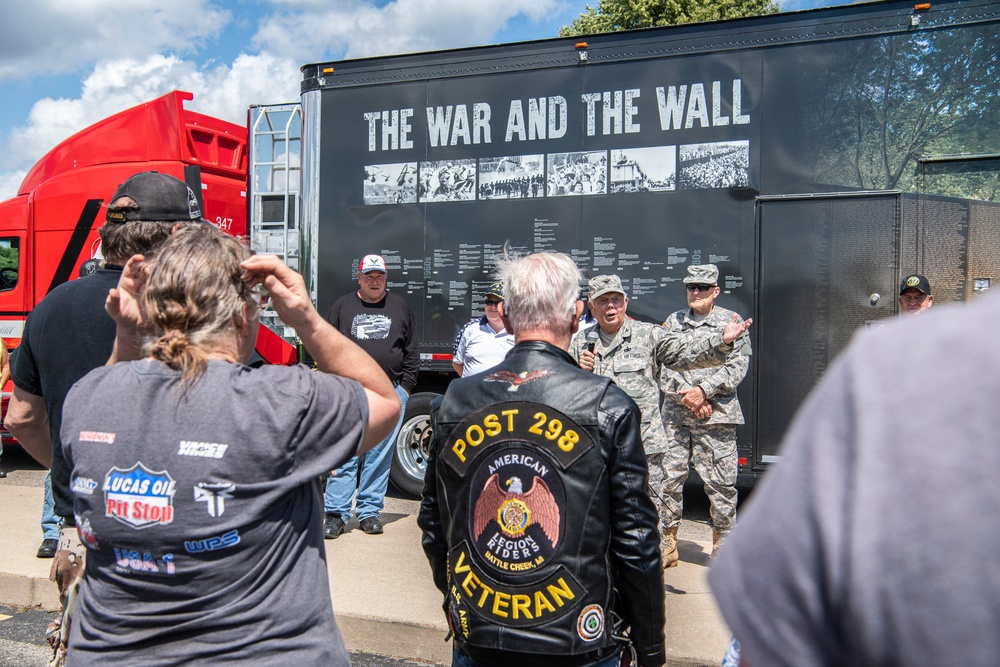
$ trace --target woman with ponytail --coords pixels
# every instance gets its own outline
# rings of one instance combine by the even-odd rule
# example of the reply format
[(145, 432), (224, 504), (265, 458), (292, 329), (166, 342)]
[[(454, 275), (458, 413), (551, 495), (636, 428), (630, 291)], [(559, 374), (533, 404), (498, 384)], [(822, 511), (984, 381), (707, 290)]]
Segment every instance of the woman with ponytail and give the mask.
[[(69, 643), (68, 665), (148, 664), (343, 665), (350, 664), (333, 616), (325, 557), (319, 477), (386, 438), (400, 413), (395, 389), (371, 358), (318, 315), (300, 276), (272, 256), (252, 256), (245, 245), (205, 223), (179, 229), (153, 258), (132, 257), (107, 301), (107, 310), (117, 323), (117, 340), (109, 365), (91, 372), (74, 386), (65, 403), (62, 428), (63, 451), (71, 465), (77, 527), (88, 552)], [(282, 321), (295, 330), (319, 368), (245, 365), (255, 347), (262, 296), (266, 292)]]

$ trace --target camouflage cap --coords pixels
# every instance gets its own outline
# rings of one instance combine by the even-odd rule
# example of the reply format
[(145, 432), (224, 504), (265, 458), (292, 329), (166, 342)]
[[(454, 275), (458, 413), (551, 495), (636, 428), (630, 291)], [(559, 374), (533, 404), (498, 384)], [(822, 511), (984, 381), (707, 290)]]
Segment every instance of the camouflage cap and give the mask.
[(690, 265), (687, 269), (689, 275), (683, 279), (683, 283), (688, 284), (694, 284), (717, 285), (719, 276), (719, 270), (717, 266), (713, 264), (704, 264), (702, 265)]
[(625, 291), (619, 276), (614, 274), (608, 275), (600, 275), (593, 278), (588, 282), (589, 290), (589, 298), (593, 300), (606, 293), (611, 292), (617, 292), (625, 295)]

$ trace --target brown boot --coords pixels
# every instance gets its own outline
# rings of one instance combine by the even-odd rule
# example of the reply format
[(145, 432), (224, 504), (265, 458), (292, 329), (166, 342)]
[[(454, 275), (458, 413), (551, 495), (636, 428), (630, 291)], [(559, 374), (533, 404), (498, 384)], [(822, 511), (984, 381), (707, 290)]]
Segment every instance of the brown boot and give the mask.
[(674, 526), (667, 529), (663, 537), (663, 565), (665, 569), (678, 566), (677, 536), (678, 526)]
[(716, 557), (720, 552), (728, 533), (726, 532), (719, 531), (713, 528), (713, 537), (712, 558)]

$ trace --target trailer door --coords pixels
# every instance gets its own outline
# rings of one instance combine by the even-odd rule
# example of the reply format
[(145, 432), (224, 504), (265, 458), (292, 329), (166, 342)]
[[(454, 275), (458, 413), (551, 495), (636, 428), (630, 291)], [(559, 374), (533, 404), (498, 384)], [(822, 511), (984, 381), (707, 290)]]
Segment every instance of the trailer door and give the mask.
[(860, 192), (802, 196), (762, 197), (757, 201), (758, 285), (754, 319), (757, 336), (755, 358), (757, 364), (754, 467), (775, 461), (782, 436), (794, 413), (835, 356), (848, 344), (856, 330), (897, 314), (895, 291), (900, 270), (898, 264), (902, 202), (900, 193)]

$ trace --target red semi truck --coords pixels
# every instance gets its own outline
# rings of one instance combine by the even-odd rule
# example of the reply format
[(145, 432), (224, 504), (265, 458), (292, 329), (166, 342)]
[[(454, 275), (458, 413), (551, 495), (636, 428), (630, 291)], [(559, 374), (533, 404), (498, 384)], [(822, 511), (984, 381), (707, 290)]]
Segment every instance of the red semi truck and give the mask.
[[(0, 203), (0, 336), (9, 350), (18, 346), (26, 317), (33, 307), (58, 285), (79, 276), (82, 263), (99, 255), (98, 229), (104, 222), (103, 207), (119, 185), (134, 173), (152, 170), (173, 175), (187, 182), (200, 199), (205, 219), (233, 235), (246, 236), (247, 128), (183, 108), (185, 102), (194, 98), (190, 92), (174, 91), (159, 98), (112, 115), (67, 138), (41, 158), (27, 174), (16, 196)], [(257, 350), (270, 363), (294, 363), (295, 349), (262, 327)]]

